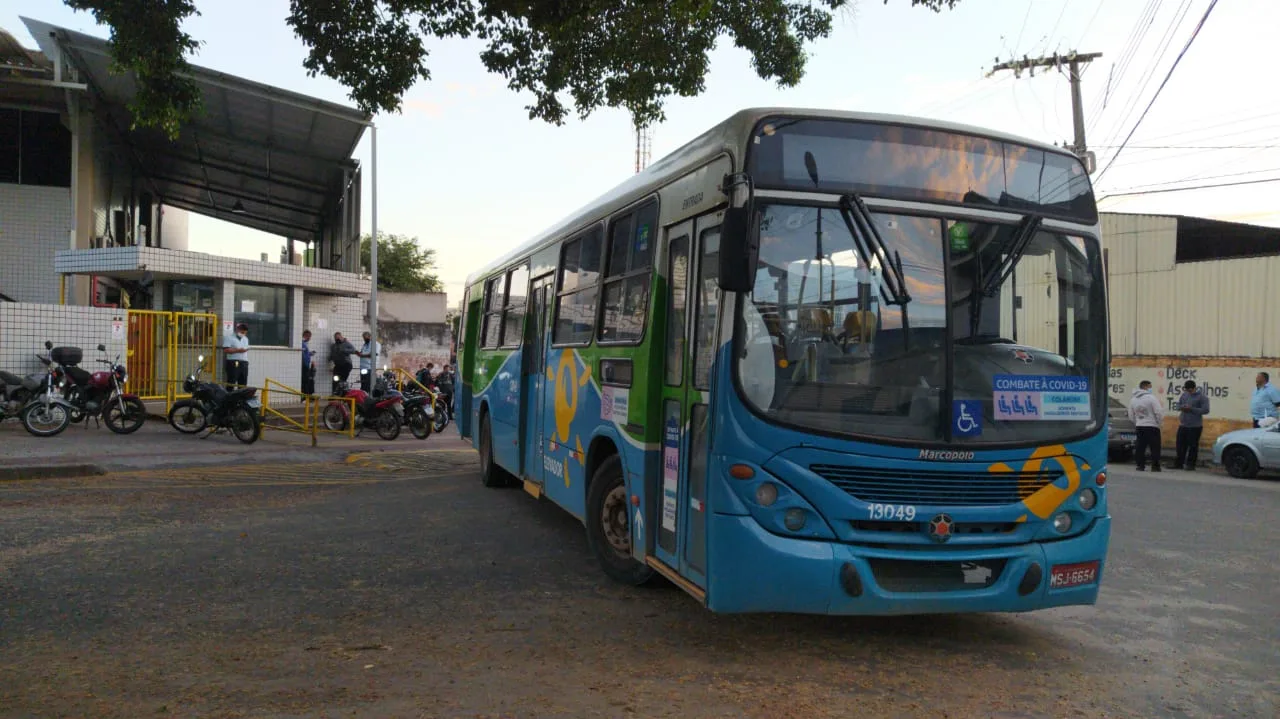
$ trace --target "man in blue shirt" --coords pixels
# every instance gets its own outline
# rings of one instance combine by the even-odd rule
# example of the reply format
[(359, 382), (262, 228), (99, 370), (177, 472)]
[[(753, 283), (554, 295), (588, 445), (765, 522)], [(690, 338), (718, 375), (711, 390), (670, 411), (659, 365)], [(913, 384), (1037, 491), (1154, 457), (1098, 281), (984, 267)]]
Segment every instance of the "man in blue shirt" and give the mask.
[(314, 359), (314, 354), (309, 345), (312, 335), (311, 330), (305, 330), (302, 334), (302, 358), (301, 390), (304, 395), (315, 395), (315, 379), (316, 369)]
[(1259, 372), (1255, 378), (1256, 388), (1251, 399), (1250, 409), (1254, 428), (1259, 427), (1260, 420), (1270, 417), (1278, 416), (1277, 409), (1280, 405), (1280, 392), (1270, 384), (1268, 372)]

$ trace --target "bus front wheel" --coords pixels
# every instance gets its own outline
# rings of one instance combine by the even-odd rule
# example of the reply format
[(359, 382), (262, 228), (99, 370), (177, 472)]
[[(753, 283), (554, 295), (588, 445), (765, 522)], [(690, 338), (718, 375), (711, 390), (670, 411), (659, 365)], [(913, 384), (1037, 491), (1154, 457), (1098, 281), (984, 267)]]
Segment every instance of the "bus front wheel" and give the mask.
[(631, 554), (630, 504), (627, 496), (620, 457), (614, 455), (605, 460), (597, 469), (592, 478), (587, 499), (587, 525), (588, 543), (605, 573), (613, 580), (635, 586), (645, 585), (654, 578), (655, 571), (634, 559)]

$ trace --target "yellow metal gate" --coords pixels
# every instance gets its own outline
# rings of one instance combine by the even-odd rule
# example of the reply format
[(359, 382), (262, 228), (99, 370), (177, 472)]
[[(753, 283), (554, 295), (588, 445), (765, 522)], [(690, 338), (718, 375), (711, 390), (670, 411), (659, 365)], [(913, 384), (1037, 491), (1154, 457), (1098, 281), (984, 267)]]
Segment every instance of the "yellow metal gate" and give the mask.
[(141, 399), (151, 401), (165, 401), (168, 406), (176, 399), (187, 396), (182, 392), (182, 380), (196, 368), (198, 356), (204, 355), (208, 379), (215, 379), (218, 319), (216, 315), (142, 310), (128, 310), (128, 366), (130, 387)]

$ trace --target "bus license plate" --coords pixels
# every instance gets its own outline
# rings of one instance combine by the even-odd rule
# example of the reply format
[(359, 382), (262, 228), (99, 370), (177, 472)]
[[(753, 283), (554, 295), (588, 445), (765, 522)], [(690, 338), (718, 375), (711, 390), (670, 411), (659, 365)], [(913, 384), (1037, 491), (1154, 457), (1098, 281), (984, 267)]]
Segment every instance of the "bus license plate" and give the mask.
[(1098, 561), (1087, 562), (1064, 565), (1056, 565), (1052, 567), (1049, 585), (1051, 589), (1062, 589), (1096, 583), (1099, 565)]

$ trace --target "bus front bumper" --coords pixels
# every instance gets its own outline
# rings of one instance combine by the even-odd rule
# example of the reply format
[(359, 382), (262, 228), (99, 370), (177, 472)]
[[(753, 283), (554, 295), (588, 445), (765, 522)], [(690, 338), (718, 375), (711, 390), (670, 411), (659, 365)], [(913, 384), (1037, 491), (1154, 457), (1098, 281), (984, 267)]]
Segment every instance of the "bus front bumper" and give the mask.
[(1020, 612), (1067, 605), (1088, 605), (1096, 603), (1110, 537), (1110, 516), (1099, 517), (1083, 533), (1061, 540), (995, 547), (937, 547), (893, 549), (789, 538), (767, 532), (750, 516), (712, 515), (711, 574), (706, 602), (711, 610), (724, 613), (773, 612), (843, 615), (891, 615), (983, 612)]

